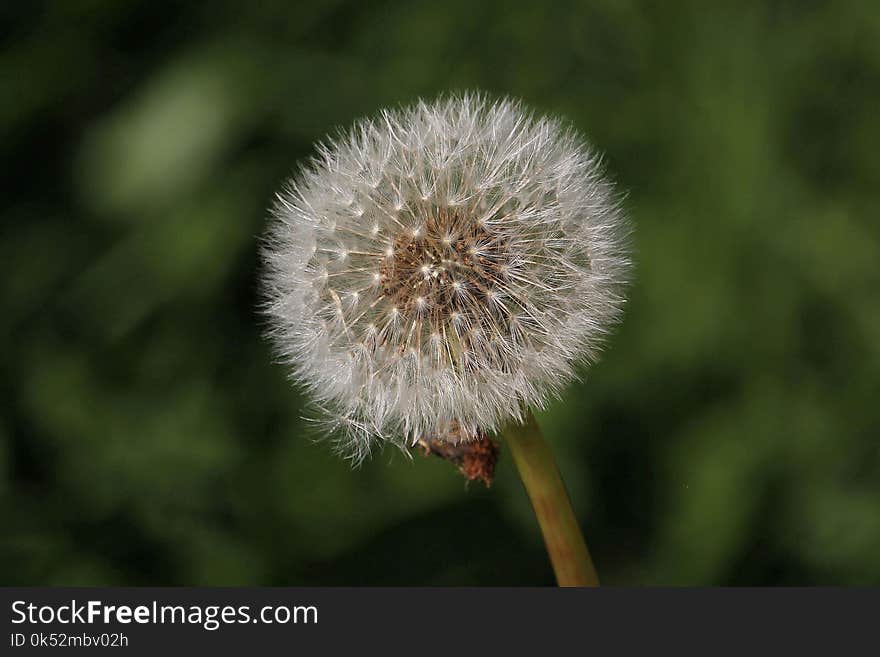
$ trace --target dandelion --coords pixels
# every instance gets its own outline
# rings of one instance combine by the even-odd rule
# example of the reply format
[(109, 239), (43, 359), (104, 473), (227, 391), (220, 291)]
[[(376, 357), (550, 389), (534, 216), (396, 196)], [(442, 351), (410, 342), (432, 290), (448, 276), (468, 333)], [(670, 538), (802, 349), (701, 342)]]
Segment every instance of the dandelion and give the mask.
[(480, 440), (509, 424), (529, 424), (531, 408), (544, 408), (577, 374), (579, 366), (594, 361), (624, 302), (622, 291), (629, 269), (623, 218), (613, 190), (602, 174), (599, 157), (575, 131), (555, 119), (536, 117), (513, 100), (491, 101), (480, 95), (462, 95), (383, 113), (320, 145), (318, 154), (278, 195), (264, 249), (266, 305), (273, 340), (296, 381), (306, 388), (343, 452), (358, 462), (377, 444), (411, 445), (424, 440), (453, 445)]

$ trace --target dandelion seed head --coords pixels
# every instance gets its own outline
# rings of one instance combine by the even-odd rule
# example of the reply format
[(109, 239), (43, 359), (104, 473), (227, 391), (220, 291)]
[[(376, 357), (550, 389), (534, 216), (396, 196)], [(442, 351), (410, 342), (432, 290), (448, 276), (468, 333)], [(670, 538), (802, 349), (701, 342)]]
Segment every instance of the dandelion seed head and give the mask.
[(339, 436), (341, 449), (355, 461), (364, 458), (379, 441), (405, 446), (425, 437), (458, 441), (493, 431), (509, 419), (520, 419), (527, 406), (542, 407), (577, 375), (578, 366), (595, 360), (624, 303), (623, 290), (630, 268), (626, 245), (626, 224), (611, 185), (603, 178), (598, 156), (574, 131), (553, 119), (536, 117), (512, 100), (492, 102), (480, 95), (462, 95), (384, 113), (319, 146), (319, 155), (281, 191), (264, 244), (266, 310), (277, 350)]

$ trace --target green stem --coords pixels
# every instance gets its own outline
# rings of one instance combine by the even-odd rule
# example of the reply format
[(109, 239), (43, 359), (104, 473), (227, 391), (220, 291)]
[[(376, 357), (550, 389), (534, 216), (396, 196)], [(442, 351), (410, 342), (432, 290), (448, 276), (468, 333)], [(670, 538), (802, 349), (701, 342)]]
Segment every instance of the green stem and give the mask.
[(503, 432), (503, 436), (510, 449), (542, 531), (545, 543), (559, 586), (599, 586), (598, 578), (553, 455), (532, 413), (528, 410), (524, 425), (509, 424)]

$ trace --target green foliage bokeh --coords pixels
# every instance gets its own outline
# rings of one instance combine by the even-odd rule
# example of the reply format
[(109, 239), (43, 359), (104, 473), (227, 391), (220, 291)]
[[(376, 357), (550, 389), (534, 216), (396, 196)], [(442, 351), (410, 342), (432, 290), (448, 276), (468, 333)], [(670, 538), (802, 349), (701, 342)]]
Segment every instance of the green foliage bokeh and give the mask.
[(450, 90), (477, 89), (520, 97), (537, 110), (566, 116), (605, 152), (608, 170), (628, 192), (625, 204), (633, 219), (637, 271), (625, 320), (600, 364), (539, 418), (557, 453), (604, 582), (612, 584), (880, 584), (880, 9), (875, 2), (472, 2), (107, 2), (10, 3), (0, 11), (0, 155), (2, 163), (0, 351), (3, 409), (0, 419), (0, 584), (549, 584), (553, 580), (526, 497), (504, 455), (494, 487), (469, 486), (443, 462), (386, 450), (355, 471), (308, 435), (300, 418), (303, 401), (270, 354), (257, 311), (258, 241), (274, 191), (321, 137), (365, 114)]

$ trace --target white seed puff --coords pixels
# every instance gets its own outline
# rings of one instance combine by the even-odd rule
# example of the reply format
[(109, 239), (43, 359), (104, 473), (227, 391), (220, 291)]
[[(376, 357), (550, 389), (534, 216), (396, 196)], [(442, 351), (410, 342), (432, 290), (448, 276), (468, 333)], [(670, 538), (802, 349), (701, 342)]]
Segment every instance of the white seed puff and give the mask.
[(541, 407), (574, 378), (578, 364), (593, 361), (623, 305), (622, 289), (629, 271), (625, 223), (611, 186), (602, 176), (598, 157), (575, 132), (553, 119), (535, 117), (514, 100), (490, 101), (480, 95), (462, 95), (382, 113), (318, 147), (318, 155), (279, 193), (263, 249), (265, 307), (276, 349), (319, 408), (347, 456), (359, 461), (379, 440), (405, 445), (424, 437), (452, 441), (468, 440), (521, 417), (526, 406)]

